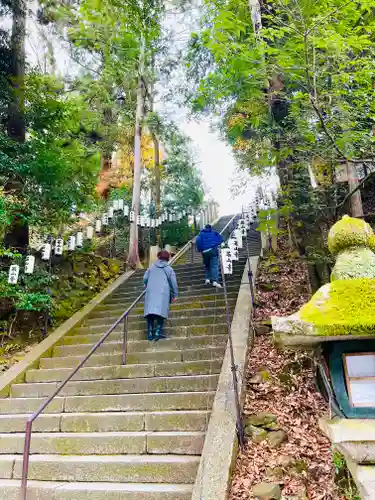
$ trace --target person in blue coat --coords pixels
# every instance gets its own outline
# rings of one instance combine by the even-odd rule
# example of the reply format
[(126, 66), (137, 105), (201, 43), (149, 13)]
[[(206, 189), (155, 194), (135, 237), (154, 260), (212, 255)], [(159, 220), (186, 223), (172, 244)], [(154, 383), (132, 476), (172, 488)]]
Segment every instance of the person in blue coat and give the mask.
[(169, 264), (170, 254), (164, 250), (158, 253), (158, 259), (146, 272), (144, 276), (144, 284), (146, 287), (144, 310), (144, 316), (147, 321), (148, 340), (158, 340), (166, 337), (163, 332), (164, 320), (168, 318), (170, 303), (175, 302), (178, 296), (178, 287), (175, 272)]
[(198, 251), (202, 253), (205, 270), (205, 284), (212, 284), (214, 287), (221, 288), (221, 286), (218, 282), (219, 276), (219, 252), (218, 247), (222, 244), (223, 240), (222, 236), (212, 229), (211, 225), (207, 224), (205, 227), (196, 238), (196, 246)]

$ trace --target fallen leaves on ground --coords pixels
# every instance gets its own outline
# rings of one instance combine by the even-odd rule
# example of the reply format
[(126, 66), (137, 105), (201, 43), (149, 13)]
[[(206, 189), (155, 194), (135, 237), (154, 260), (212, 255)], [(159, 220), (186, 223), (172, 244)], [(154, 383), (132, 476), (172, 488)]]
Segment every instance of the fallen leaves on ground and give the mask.
[[(341, 498), (334, 481), (335, 471), (332, 459), (330, 442), (318, 428), (318, 419), (328, 413), (327, 405), (315, 388), (313, 372), (313, 361), (308, 354), (276, 349), (272, 341), (272, 335), (256, 337), (249, 359), (245, 376), (246, 386), (246, 396), (244, 410), (244, 417), (265, 412), (276, 414), (279, 427), (287, 433), (288, 440), (276, 449), (271, 449), (266, 441), (255, 443), (248, 439), (244, 449), (239, 454), (233, 480), (230, 500), (253, 500), (252, 486), (260, 482), (278, 482), (282, 488), (283, 498), (302, 498), (305, 493), (309, 500), (337, 500)], [(282, 251), (279, 259), (269, 259), (261, 263), (257, 283), (257, 302), (258, 306), (255, 310), (255, 321), (269, 320), (271, 315), (288, 315), (297, 311), (310, 297), (307, 269), (303, 261), (297, 258), (289, 258), (286, 251)], [(260, 371), (268, 372), (269, 376), (266, 382), (259, 384), (250, 384), (249, 380)], [(277, 471), (281, 476), (277, 480), (273, 474)], [(293, 462), (292, 466), (288, 465), (288, 461)]]

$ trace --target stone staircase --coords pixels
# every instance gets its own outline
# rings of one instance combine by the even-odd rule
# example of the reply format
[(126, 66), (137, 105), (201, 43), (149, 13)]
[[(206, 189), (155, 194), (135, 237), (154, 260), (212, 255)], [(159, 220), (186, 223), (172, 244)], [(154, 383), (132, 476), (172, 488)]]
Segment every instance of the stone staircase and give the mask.
[[(146, 340), (143, 304), (137, 305), (130, 315), (127, 366), (122, 365), (122, 327), (117, 328), (46, 410), (33, 424), (27, 500), (190, 500), (199, 463), (227, 340), (223, 291), (205, 285), (201, 255), (196, 255), (193, 263), (175, 264), (180, 293), (178, 301), (172, 308), (166, 331), (168, 338), (153, 344)], [(0, 399), (0, 499), (19, 500), (25, 425), (27, 418), (34, 412), (88, 352), (92, 346), (143, 290), (143, 272), (137, 272), (91, 313), (81, 326), (72, 331), (54, 348), (51, 357), (41, 358), (39, 368), (27, 371), (25, 383), (13, 384), (10, 398)], [(229, 305), (233, 314), (246, 259), (246, 251), (242, 251), (233, 275), (228, 278)], [(260, 255), (260, 241), (258, 233), (251, 231), (249, 237), (251, 255)], [(221, 230), (231, 217), (223, 217), (215, 229)]]

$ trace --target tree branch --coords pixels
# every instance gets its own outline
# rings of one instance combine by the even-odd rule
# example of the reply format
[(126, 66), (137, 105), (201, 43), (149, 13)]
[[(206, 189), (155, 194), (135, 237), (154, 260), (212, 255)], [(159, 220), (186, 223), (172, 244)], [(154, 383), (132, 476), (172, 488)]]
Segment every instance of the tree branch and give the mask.
[[(310, 94), (310, 102), (314, 109), (317, 114), (324, 131), (335, 149), (343, 159), (348, 160), (346, 155), (341, 150), (337, 145), (333, 136), (328, 129), (321, 111), (317, 105), (314, 98)], [(354, 161), (357, 162), (359, 161)]]
[(317, 22), (306, 31), (305, 34), (307, 36), (317, 27), (330, 17), (346, 7), (348, 5), (354, 1), (356, 0), (350, 0), (343, 5), (335, 9)]

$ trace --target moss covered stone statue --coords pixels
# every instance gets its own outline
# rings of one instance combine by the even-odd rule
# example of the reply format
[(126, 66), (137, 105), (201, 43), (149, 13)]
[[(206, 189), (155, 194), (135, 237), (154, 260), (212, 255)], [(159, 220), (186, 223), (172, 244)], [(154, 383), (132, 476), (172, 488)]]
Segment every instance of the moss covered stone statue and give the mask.
[(308, 303), (303, 306), (298, 313), (292, 316), (283, 318), (277, 317), (272, 318), (275, 340), (283, 345), (314, 345), (337, 336), (362, 336), (375, 335), (375, 252), (375, 236), (371, 227), (363, 220), (345, 216), (331, 228), (328, 238), (328, 246), (330, 251), (337, 259), (331, 275), (331, 283), (321, 287)]

